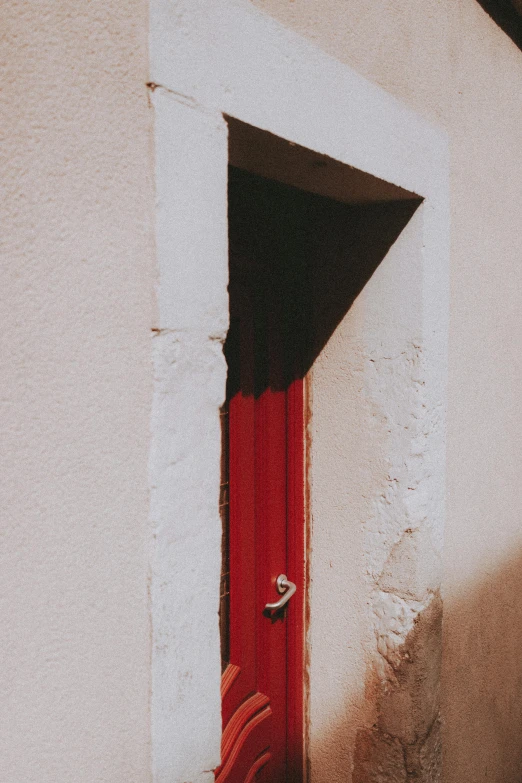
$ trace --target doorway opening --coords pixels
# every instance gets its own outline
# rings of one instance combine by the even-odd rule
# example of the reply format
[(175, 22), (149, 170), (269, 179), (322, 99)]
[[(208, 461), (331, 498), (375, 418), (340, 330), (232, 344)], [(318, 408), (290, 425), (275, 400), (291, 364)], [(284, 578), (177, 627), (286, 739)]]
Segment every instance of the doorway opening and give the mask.
[(380, 180), (231, 119), (229, 183), (229, 265), (230, 327), (225, 347), (228, 372), (226, 401), (221, 413), (223, 450), (220, 505), (223, 527), (220, 609), (223, 731), (221, 765), (216, 771), (217, 783), (301, 783), (305, 780), (306, 760), (307, 666), (306, 631), (308, 579), (307, 424), (310, 403), (307, 379), (313, 363), (420, 203), (419, 199)]
[(225, 348), (228, 370), (226, 403), (222, 410), (223, 452), (221, 507), (224, 533), (220, 616), (221, 620), (223, 725), (222, 765), (216, 779), (233, 783), (252, 779), (274, 783), (303, 779), (303, 712), (305, 573), (305, 370), (310, 338), (310, 294), (303, 252), (301, 222), (304, 216), (301, 193), (231, 167), (229, 174), (230, 306), (230, 328)]

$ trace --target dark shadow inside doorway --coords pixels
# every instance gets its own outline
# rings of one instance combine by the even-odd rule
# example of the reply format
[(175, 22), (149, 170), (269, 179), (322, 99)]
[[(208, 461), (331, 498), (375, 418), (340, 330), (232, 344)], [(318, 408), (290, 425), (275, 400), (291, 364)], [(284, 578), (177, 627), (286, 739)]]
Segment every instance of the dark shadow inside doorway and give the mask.
[[(238, 637), (239, 624), (233, 610), (245, 588), (238, 589), (237, 574), (250, 549), (236, 544), (247, 529), (254, 531), (256, 544), (248, 577), (261, 596), (277, 572), (262, 580), (263, 568), (276, 525), (269, 527), (267, 515), (285, 528), (279, 562), (285, 562), (302, 595), (306, 595), (306, 565), (295, 566), (298, 560), (305, 561), (307, 531), (304, 468), (300, 469), (298, 481), (292, 478), (291, 433), (299, 429), (301, 465), (306, 451), (302, 407), (293, 419), (290, 412), (291, 388), (304, 388), (293, 382), (304, 377), (421, 203), (420, 198), (395, 186), (255, 129), (238, 134), (238, 123), (231, 128), (231, 164), (229, 168), (230, 329), (224, 349), (228, 364), (227, 401), (222, 411), (223, 433), (222, 510), (223, 532), (222, 592), (220, 613), (223, 662), (239, 663), (230, 653)], [(303, 727), (293, 730), (292, 708), (306, 692), (304, 669), (295, 657), (304, 683), (298, 685), (301, 695), (297, 700), (288, 681), (286, 756), (260, 771), (258, 781), (301, 781)], [(304, 638), (299, 637), (299, 613), (288, 626), (288, 638), (296, 639), (304, 662)], [(243, 403), (252, 414), (242, 420), (237, 413)], [(284, 613), (269, 618), (277, 625), (284, 621)], [(264, 482), (265, 473), (276, 463), (279, 469), (270, 471), (270, 481)], [(249, 650), (256, 645), (253, 633), (245, 645)], [(237, 444), (251, 444), (247, 457)], [(277, 737), (277, 756), (282, 729), (270, 738)], [(262, 753), (273, 746), (260, 743)], [(275, 443), (282, 443), (281, 454), (275, 450)], [(297, 707), (293, 716), (307, 712)], [(273, 417), (266, 413), (270, 404)], [(275, 510), (274, 496), (280, 501)]]
[[(285, 366), (291, 369), (291, 376), (281, 376), (278, 382), (286, 386), (297, 376), (304, 377), (331, 336), (421, 203), (420, 198), (373, 203), (347, 204), (319, 194), (305, 191), (231, 166), (229, 170), (229, 228), (231, 289), (238, 283), (249, 287), (259, 318), (277, 319), (281, 324), (286, 356)], [(265, 383), (258, 379), (255, 390), (256, 396), (262, 393)], [(249, 394), (254, 390), (243, 388), (243, 394)]]

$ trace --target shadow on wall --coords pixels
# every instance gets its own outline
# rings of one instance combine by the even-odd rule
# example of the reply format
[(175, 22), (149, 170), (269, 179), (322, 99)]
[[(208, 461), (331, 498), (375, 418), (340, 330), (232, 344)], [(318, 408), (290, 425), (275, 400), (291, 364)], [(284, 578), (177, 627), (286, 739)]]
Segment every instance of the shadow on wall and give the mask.
[[(427, 607), (416, 616), (413, 627), (402, 645), (389, 654), (383, 651), (368, 666), (365, 682), (359, 695), (360, 709), (347, 708), (344, 720), (336, 719), (327, 731), (311, 738), (313, 749), (312, 780), (323, 782), (352, 781), (356, 783), (405, 783), (410, 780), (425, 783), (437, 783), (440, 779), (441, 736), (440, 715), (440, 691), (442, 605), (440, 597), (437, 593), (427, 598)], [(361, 713), (373, 713), (374, 721), (367, 725), (361, 725)]]
[[(443, 739), (438, 711), (440, 655), (438, 649), (442, 617), (442, 605), (438, 596), (434, 596), (427, 609), (419, 614), (410, 633), (392, 662), (386, 661), (388, 676), (382, 677), (380, 664), (370, 665), (360, 698), (370, 702), (375, 710), (375, 720), (372, 726), (357, 726), (361, 713), (348, 707), (343, 719), (336, 718), (326, 732), (313, 737), (315, 761), (327, 759), (326, 769), (317, 763), (312, 766), (312, 781), (335, 783), (404, 783), (411, 781), (457, 783), (516, 783), (522, 776), (522, 550), (492, 570), (488, 568), (482, 576), (453, 588), (445, 600), (443, 619), (442, 688)], [(441, 750), (443, 759), (441, 776), (437, 768)], [(354, 734), (356, 747), (351, 747)]]
[[(465, 581), (447, 590), (444, 605), (443, 646), (442, 711), (446, 728), (444, 734), (444, 783), (485, 780), (497, 783), (509, 783), (522, 780), (522, 548), (518, 548), (494, 566), (489, 561), (472, 581)], [(492, 536), (496, 523), (491, 520)]]
[(522, 50), (522, 4), (521, 0), (476, 0), (484, 10), (504, 32), (508, 35), (518, 48)]
[[(362, 290), (421, 203), (421, 199), (357, 205), (343, 203), (230, 167), (229, 172), (229, 221), (231, 290), (237, 284), (249, 289), (255, 311), (254, 320), (272, 319), (280, 324), (286, 351), (286, 363), (294, 376), (304, 377)], [(285, 388), (293, 378), (285, 377), (282, 382)], [(262, 394), (264, 384), (258, 384), (256, 394)]]

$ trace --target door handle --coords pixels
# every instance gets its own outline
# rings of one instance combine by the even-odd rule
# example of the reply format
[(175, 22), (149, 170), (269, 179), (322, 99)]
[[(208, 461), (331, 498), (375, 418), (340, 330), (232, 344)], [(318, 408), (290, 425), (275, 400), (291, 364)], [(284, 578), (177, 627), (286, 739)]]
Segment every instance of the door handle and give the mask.
[(285, 606), (296, 591), (297, 588), (295, 584), (287, 579), (286, 575), (281, 574), (277, 577), (276, 584), (277, 592), (283, 596), (276, 602), (272, 603), (267, 603), (264, 610), (275, 611), (280, 609)]

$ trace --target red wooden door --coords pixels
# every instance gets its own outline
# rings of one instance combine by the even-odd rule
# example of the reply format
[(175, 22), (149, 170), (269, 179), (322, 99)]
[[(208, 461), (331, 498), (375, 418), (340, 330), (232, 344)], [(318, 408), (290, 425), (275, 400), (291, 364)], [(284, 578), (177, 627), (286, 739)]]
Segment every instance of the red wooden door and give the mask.
[[(217, 783), (297, 783), (302, 780), (303, 718), (304, 500), (304, 428), (303, 381), (298, 370), (299, 358), (294, 341), (288, 341), (289, 322), (284, 292), (270, 272), (270, 258), (266, 264), (231, 247), (231, 325), (225, 350), (229, 369), (226, 405), (223, 412), (224, 453), (222, 503), (225, 532), (221, 607), (223, 672), (222, 679), (222, 706), (223, 720), (222, 765), (216, 772)], [(281, 574), (296, 585), (296, 592), (281, 610), (267, 610), (265, 605), (283, 598), (275, 583)]]

